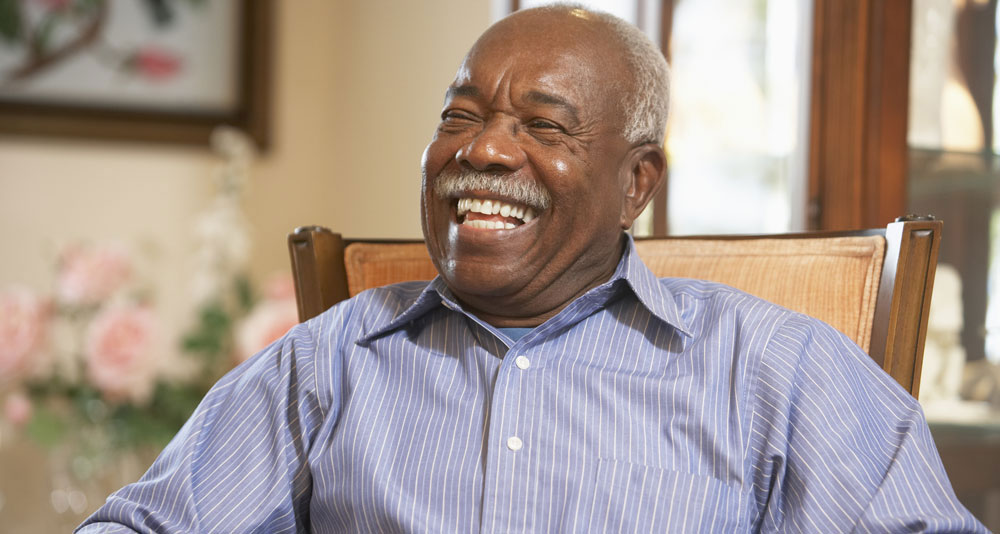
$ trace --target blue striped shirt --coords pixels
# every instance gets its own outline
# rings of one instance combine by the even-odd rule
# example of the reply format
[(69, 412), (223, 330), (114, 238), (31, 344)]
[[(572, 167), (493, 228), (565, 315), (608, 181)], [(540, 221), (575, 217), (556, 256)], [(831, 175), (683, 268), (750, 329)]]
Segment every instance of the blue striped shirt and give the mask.
[(516, 341), (464, 311), (441, 280), (407, 283), (367, 291), (300, 326), (222, 379), (141, 480), (114, 493), (79, 532), (505, 532), (849, 532), (986, 532), (955, 499), (918, 404), (853, 343), (829, 326), (722, 285), (682, 279), (657, 279), (637, 258), (631, 240), (613, 277)]

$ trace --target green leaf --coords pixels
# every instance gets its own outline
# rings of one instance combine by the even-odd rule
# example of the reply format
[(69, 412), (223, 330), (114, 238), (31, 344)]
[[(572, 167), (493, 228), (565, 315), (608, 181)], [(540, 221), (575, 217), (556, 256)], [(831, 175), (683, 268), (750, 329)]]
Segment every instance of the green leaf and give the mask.
[(214, 330), (225, 329), (229, 327), (230, 321), (229, 315), (220, 304), (210, 304), (203, 308), (200, 315), (202, 324), (206, 329)]
[(67, 434), (68, 426), (64, 420), (56, 414), (45, 408), (38, 408), (35, 412), (31, 420), (26, 427), (27, 433), (33, 440), (42, 445), (48, 447), (52, 447), (61, 442)]
[(0, 0), (0, 39), (8, 44), (15, 44), (21, 40), (22, 32), (21, 6), (18, 0)]
[(257, 298), (249, 279), (244, 275), (240, 275), (235, 278), (235, 287), (239, 311), (243, 314), (249, 313), (256, 302)]
[(50, 12), (42, 19), (34, 36), (34, 48), (40, 53), (44, 54), (49, 49), (53, 33), (57, 25), (63, 19), (57, 12)]
[(194, 329), (182, 338), (181, 345), (184, 351), (204, 354), (215, 355), (223, 351), (228, 342), (231, 326), (231, 319), (228, 313), (217, 303), (207, 305), (201, 309), (198, 322)]
[(71, 5), (71, 12), (77, 16), (83, 16), (97, 11), (100, 6), (105, 3), (105, 0), (78, 0)]
[(113, 446), (119, 448), (132, 448), (145, 445), (161, 447), (170, 441), (188, 419), (204, 395), (205, 390), (185, 385), (174, 385), (159, 383), (156, 388), (150, 405), (143, 407), (131, 405), (121, 405), (116, 408), (111, 418), (112, 434), (115, 440)]
[(169, 27), (174, 22), (176, 15), (173, 3), (166, 0), (146, 0), (142, 3), (147, 9), (148, 14), (156, 27), (161, 28)]

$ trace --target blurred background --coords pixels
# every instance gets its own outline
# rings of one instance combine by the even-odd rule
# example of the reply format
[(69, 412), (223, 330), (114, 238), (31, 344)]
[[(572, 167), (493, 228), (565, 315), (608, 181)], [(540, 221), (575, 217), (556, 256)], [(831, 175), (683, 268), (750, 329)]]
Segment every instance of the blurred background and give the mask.
[[(216, 377), (284, 332), (296, 320), (284, 237), (298, 225), (320, 224), (352, 237), (419, 237), (419, 158), (438, 121), (444, 90), (469, 46), (489, 24), (512, 11), (538, 2), (502, 0), (336, 0), (0, 0), (0, 360), (0, 532), (66, 532), (98, 506), (109, 492), (139, 477)], [(850, 2), (831, 0), (635, 0), (586, 3), (633, 21), (663, 48), (673, 67), (672, 114), (668, 132), (669, 184), (634, 227), (635, 234), (753, 233), (879, 227), (908, 212), (935, 214), (945, 224), (920, 396), (957, 494), (994, 531), (1000, 527), (1000, 313), (998, 114), (997, 0), (930, 0)]]

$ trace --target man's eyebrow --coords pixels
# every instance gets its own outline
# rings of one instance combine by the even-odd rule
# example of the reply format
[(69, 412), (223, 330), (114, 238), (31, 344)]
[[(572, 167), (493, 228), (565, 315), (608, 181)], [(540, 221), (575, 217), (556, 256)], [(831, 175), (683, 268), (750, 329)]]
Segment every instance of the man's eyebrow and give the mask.
[(544, 105), (555, 106), (563, 109), (571, 115), (573, 120), (578, 122), (578, 107), (561, 97), (551, 94), (533, 90), (528, 92), (525, 96), (527, 101)]
[(470, 85), (462, 85), (458, 86), (450, 86), (446, 92), (446, 100), (458, 96), (477, 97), (481, 94), (479, 90), (476, 86)]

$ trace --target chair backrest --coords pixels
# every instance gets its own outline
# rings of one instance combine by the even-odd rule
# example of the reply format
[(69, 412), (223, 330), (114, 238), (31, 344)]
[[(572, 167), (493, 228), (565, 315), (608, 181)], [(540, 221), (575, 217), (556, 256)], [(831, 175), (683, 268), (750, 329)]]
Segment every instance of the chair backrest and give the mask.
[[(640, 258), (659, 276), (689, 277), (721, 282), (827, 322), (850, 337), (906, 389), (917, 396), (924, 341), (942, 222), (914, 217), (892, 223), (884, 229), (854, 231), (783, 234), (760, 236), (693, 236), (639, 239), (635, 241)], [(369, 288), (406, 280), (429, 280), (437, 274), (421, 240), (347, 240), (323, 227), (301, 227), (288, 237), (300, 319), (307, 320), (338, 302)]]

